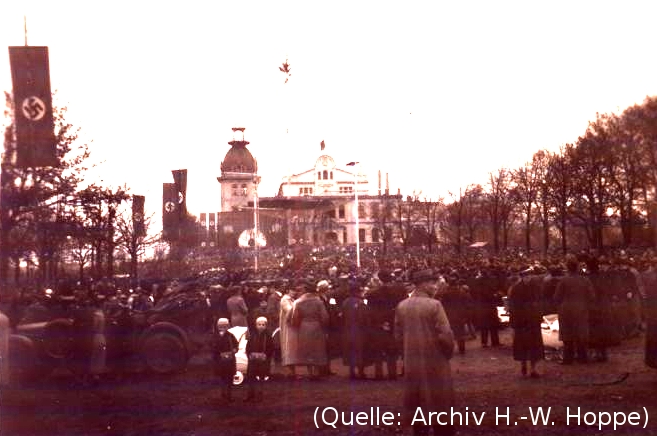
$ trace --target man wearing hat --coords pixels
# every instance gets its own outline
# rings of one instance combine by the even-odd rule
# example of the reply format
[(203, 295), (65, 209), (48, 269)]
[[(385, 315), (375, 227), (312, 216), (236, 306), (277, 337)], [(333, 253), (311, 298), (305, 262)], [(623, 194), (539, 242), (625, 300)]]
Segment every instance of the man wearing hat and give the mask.
[[(449, 360), (452, 355), (454, 347), (454, 338), (448, 319), (440, 301), (434, 298), (438, 289), (436, 278), (431, 270), (421, 270), (411, 274), (411, 279), (414, 284), (414, 289), (410, 297), (399, 303), (395, 316), (395, 337), (401, 344), (404, 360), (404, 420), (407, 425), (412, 425), (414, 435), (428, 434), (429, 427), (423, 423), (414, 422), (413, 419), (419, 407), (425, 417), (430, 416), (430, 412), (444, 412), (450, 417), (450, 408), (454, 406), (454, 394)], [(436, 435), (454, 435), (454, 428), (450, 425), (441, 425), (434, 420), (428, 423), (433, 428)]]

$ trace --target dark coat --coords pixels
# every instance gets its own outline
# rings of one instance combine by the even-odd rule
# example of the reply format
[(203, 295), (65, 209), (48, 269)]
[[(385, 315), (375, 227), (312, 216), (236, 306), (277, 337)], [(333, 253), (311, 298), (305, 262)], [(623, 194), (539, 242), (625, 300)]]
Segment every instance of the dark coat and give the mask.
[(466, 335), (465, 325), (470, 321), (474, 303), (469, 294), (463, 289), (457, 285), (451, 285), (441, 292), (438, 296), (443, 305), (445, 311), (447, 315), (453, 332), (456, 339), (463, 339)]
[(365, 366), (369, 364), (369, 351), (366, 347), (369, 330), (369, 319), (368, 308), (361, 297), (351, 296), (344, 300), (342, 307), (343, 328), (342, 333), (343, 364), (351, 367), (358, 366)]
[(271, 361), (274, 351), (274, 342), (270, 331), (267, 329), (261, 332), (254, 329), (247, 332), (247, 343), (245, 351), (249, 360), (248, 367), (248, 376), (252, 378), (257, 376), (262, 377), (270, 375)]
[(536, 361), (544, 358), (544, 351), (541, 327), (542, 318), (541, 309), (541, 299), (542, 277), (536, 276), (519, 278), (511, 287), (509, 291), (510, 324), (514, 331), (513, 344), (513, 356), (516, 361)]
[(374, 290), (367, 298), (368, 302), (370, 332), (368, 340), (371, 346), (371, 354), (375, 359), (385, 356), (394, 356), (399, 355), (394, 337), (394, 325), (395, 307), (406, 297), (404, 287), (394, 284), (385, 284)]
[[(232, 383), (232, 379), (236, 371), (236, 363), (235, 354), (238, 350), (238, 341), (232, 333), (227, 331), (222, 333), (220, 332), (214, 333), (212, 338), (211, 347), (214, 363), (214, 370), (215, 374), (224, 381)], [(230, 354), (230, 356), (226, 358), (226, 354)]]
[(574, 341), (587, 343), (589, 339), (589, 310), (595, 298), (595, 295), (592, 283), (587, 277), (574, 273), (568, 273), (558, 282), (555, 292), (554, 299), (558, 306), (559, 322), (559, 331), (560, 339), (565, 342), (570, 341)]
[(618, 342), (620, 340), (619, 329), (615, 327), (612, 315), (612, 306), (611, 302), (613, 291), (613, 282), (609, 281), (607, 275), (598, 272), (589, 274), (588, 277), (593, 285), (595, 297), (589, 311), (589, 324), (590, 328), (589, 335), (589, 345), (592, 347), (606, 347)]

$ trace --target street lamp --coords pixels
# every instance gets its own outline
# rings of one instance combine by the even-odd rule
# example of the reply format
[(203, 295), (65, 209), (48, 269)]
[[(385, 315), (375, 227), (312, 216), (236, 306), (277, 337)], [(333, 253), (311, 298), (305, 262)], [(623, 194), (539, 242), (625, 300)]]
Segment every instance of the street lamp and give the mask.
[[(354, 174), (354, 181), (355, 203), (355, 209), (356, 215), (355, 219), (356, 223), (356, 260), (357, 268), (360, 269), (360, 247), (359, 216), (358, 190), (358, 170)], [(359, 165), (359, 162), (352, 162), (347, 163), (347, 166), (355, 166)]]

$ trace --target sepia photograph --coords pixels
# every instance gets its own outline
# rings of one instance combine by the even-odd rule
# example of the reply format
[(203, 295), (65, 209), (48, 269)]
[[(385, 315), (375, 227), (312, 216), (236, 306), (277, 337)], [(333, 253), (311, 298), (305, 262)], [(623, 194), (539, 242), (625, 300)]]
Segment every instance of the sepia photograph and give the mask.
[(654, 54), (656, 4), (651, 2), (475, 0), (466, 2), (274, 1), (107, 2), (10, 0), (0, 3), (0, 89), (4, 95), (0, 182), (0, 434), (9, 436), (62, 435), (280, 436), (415, 435), (657, 435), (657, 64)]

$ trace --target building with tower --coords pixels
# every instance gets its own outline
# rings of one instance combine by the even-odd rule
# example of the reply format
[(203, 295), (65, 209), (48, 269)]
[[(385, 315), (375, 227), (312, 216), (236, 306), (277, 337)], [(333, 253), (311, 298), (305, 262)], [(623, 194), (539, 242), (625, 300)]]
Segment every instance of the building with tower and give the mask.
[[(236, 126), (233, 130), (233, 140), (228, 142), (231, 147), (226, 154), (220, 166), (221, 172), (221, 176), (217, 178), (221, 186), (221, 212), (237, 211), (240, 210), (248, 205), (248, 201), (253, 199), (256, 194), (259, 181), (257, 173), (257, 162), (246, 146), (250, 143), (244, 139), (245, 128)], [(235, 136), (241, 134), (241, 139), (236, 139)]]
[(284, 176), (276, 197), (259, 197), (258, 192), (259, 177), (257, 173), (257, 161), (246, 147), (250, 143), (245, 140), (245, 128), (233, 128), (234, 139), (227, 143), (231, 146), (221, 164), (221, 175), (217, 179), (221, 186), (221, 212), (201, 214), (201, 227), (206, 229), (208, 244), (229, 247), (252, 245), (259, 242), (271, 246), (282, 246), (298, 244), (327, 245), (355, 244), (357, 239), (364, 244), (382, 242), (384, 233), (390, 235), (394, 232), (394, 203), (401, 200), (401, 194), (389, 195), (387, 176), (385, 191), (381, 185), (381, 173), (379, 172), (377, 195), (371, 195), (367, 177), (359, 172), (360, 166), (339, 166), (331, 155), (327, 154), (323, 140), (320, 153), (311, 167), (300, 172)]

